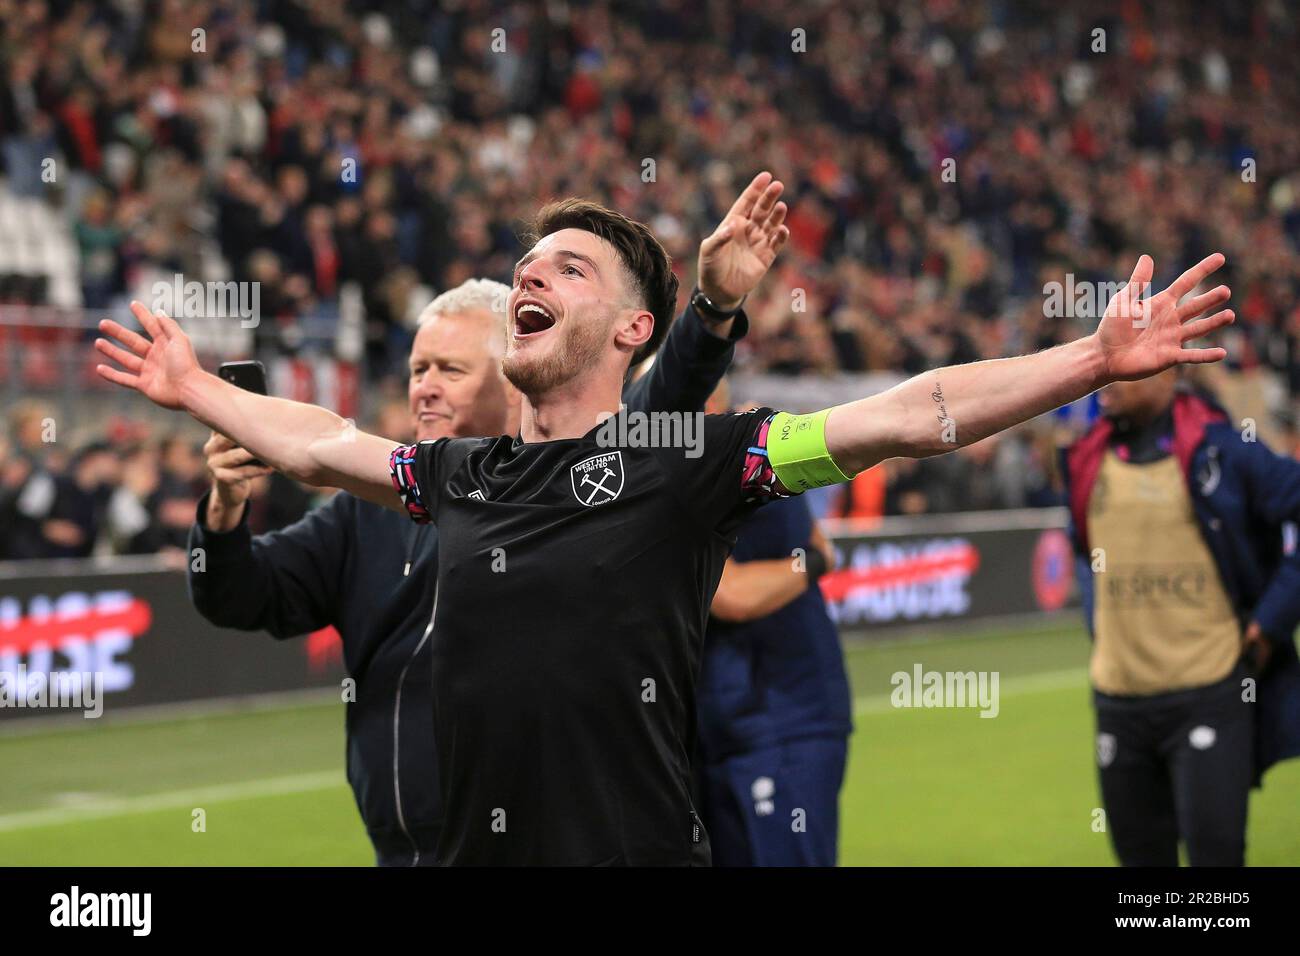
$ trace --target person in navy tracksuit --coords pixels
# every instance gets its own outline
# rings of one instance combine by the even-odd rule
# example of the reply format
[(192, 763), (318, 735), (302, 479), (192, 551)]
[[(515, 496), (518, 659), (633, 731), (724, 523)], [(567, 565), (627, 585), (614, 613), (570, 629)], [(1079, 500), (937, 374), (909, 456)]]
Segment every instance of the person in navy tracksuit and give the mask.
[(1209, 397), (1177, 390), (1174, 371), (1147, 380), (1110, 385), (1100, 395), (1103, 417), (1064, 454), (1064, 468), (1076, 566), (1093, 648), (1091, 672), (1097, 721), (1097, 758), (1108, 832), (1123, 865), (1177, 865), (1180, 841), (1192, 865), (1241, 865), (1244, 861), (1248, 792), (1275, 761), (1300, 755), (1300, 670), (1293, 635), (1300, 617), (1300, 552), (1296, 547), (1296, 523), (1300, 521), (1300, 463), (1269, 451), (1246, 421), (1240, 428)]
[(834, 866), (837, 858), (838, 798), (844, 776), (851, 723), (851, 696), (838, 636), (817, 582), (830, 563), (829, 547), (815, 527), (808, 505), (800, 496), (771, 503), (743, 524), (713, 601), (697, 692), (698, 722), (697, 788), (716, 866)]

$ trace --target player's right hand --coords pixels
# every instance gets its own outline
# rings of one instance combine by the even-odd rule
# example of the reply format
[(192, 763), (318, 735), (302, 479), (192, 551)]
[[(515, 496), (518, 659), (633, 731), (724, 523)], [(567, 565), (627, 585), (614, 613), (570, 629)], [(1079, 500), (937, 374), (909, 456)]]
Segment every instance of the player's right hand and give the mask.
[(202, 371), (190, 340), (173, 319), (161, 313), (152, 313), (141, 303), (132, 301), (131, 310), (151, 338), (147, 338), (107, 318), (99, 323), (99, 330), (126, 348), (104, 338), (94, 340), (96, 349), (119, 366), (96, 365), (96, 373), (108, 381), (138, 391), (162, 407), (182, 411), (182, 387), (191, 376)]
[(271, 468), (261, 464), (254, 464), (254, 455), (222, 434), (213, 432), (203, 449), (207, 467), (213, 481), (212, 496), (223, 509), (238, 511), (251, 495), (251, 480), (271, 473)]

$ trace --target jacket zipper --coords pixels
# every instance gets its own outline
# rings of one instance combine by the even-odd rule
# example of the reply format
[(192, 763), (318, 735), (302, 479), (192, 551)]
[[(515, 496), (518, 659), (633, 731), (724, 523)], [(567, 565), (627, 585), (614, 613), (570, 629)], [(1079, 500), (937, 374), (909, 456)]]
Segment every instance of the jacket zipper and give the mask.
[(427, 525), (420, 525), (416, 527), (416, 532), (408, 549), (404, 566), (403, 576), (409, 576), (415, 554), (419, 545), (421, 542)]
[[(420, 859), (419, 847), (406, 825), (402, 805), (400, 789), (400, 712), (402, 687), (408, 671), (431, 634), (437, 606), (437, 593), (435, 589), (433, 611), (421, 639), (400, 672), (395, 695), (393, 718), (393, 780), (395, 809), (399, 826), (411, 846), (413, 853), (412, 866), (418, 866)], [(414, 553), (424, 534), (425, 526), (421, 526), (418, 530), (408, 554), (403, 576), (409, 575)]]

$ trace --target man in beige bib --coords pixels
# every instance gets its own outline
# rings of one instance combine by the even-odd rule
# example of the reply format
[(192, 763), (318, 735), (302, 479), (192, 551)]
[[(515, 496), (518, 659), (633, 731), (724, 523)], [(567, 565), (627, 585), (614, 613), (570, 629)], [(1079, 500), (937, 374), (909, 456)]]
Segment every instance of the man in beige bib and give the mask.
[(1090, 673), (1097, 716), (1097, 757), (1108, 828), (1123, 865), (1177, 865), (1180, 839), (1191, 865), (1242, 865), (1249, 789), (1271, 762), (1300, 753), (1300, 674), (1292, 637), (1300, 611), (1298, 554), (1285, 544), (1285, 526), (1300, 517), (1300, 463), (1272, 454), (1251, 432), (1238, 433), (1213, 401), (1177, 390), (1177, 369), (1147, 380), (1111, 384), (1098, 396), (1105, 416), (1065, 456), (1074, 534), (1093, 639)]

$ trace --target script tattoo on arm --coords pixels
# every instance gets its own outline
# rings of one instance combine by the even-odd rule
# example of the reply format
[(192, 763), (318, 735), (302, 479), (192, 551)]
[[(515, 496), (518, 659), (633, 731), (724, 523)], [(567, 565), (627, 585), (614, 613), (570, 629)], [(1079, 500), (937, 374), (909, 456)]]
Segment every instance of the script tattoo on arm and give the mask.
[(931, 394), (931, 398), (937, 407), (937, 417), (942, 430), (942, 440), (948, 444), (956, 444), (956, 422), (949, 417), (941, 384), (936, 377), (935, 387)]

